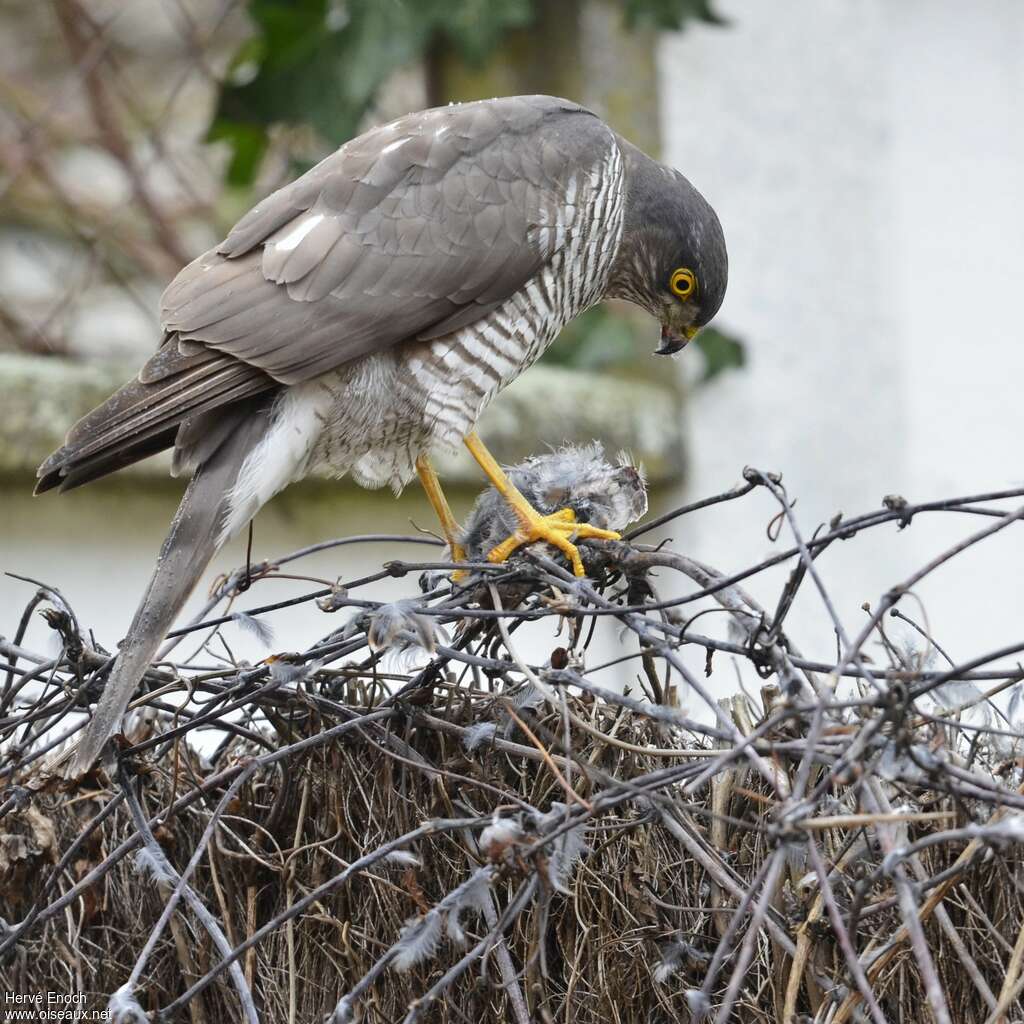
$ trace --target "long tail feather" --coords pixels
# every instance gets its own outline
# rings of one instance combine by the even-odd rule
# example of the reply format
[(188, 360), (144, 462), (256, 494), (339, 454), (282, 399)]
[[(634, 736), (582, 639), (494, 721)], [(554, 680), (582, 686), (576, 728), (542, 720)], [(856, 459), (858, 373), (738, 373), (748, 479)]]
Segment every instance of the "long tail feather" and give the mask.
[(115, 471), (174, 445), (177, 428), (184, 422), (201, 420), (210, 412), (232, 407), (253, 396), (277, 389), (275, 381), (261, 371), (230, 356), (208, 350), (183, 352), (173, 337), (143, 367), (140, 374), (80, 420), (69, 431), (65, 444), (39, 466), (36, 495), (57, 487), (64, 491)]
[(87, 772), (109, 738), (116, 732), (139, 681), (151, 663), (166, 634), (223, 540), (222, 529), (229, 506), (231, 492), (247, 454), (257, 443), (267, 425), (266, 410), (254, 411), (250, 408), (240, 412), (237, 425), (222, 445), (200, 466), (187, 487), (161, 551), (154, 573), (115, 661), (92, 718), (88, 724), (65, 774), (74, 779)]

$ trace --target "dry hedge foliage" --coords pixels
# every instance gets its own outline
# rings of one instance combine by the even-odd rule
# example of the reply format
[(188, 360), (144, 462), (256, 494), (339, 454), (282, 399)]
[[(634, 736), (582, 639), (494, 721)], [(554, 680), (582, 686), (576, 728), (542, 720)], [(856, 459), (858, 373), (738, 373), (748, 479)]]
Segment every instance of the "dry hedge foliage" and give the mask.
[[(979, 719), (992, 694), (1019, 685), (1020, 668), (985, 668), (1006, 650), (939, 671), (923, 656), (892, 649), (888, 666), (860, 654), (909, 586), (889, 590), (866, 633), (848, 640), (832, 665), (805, 659), (781, 629), (796, 589), (818, 575), (814, 560), (835, 538), (927, 511), (897, 503), (804, 540), (793, 521), (793, 574), (772, 616), (743, 591), (734, 577), (632, 540), (588, 547), (589, 581), (577, 581), (536, 550), (508, 567), (477, 567), (467, 582), (431, 575), (419, 596), (386, 606), (339, 588), (314, 594), (326, 610), (354, 606), (359, 616), (303, 654), (213, 673), (185, 663), (153, 667), (144, 704), (153, 709), (93, 773), (73, 784), (58, 778), (47, 737), (79, 702), (90, 703), (108, 657), (91, 646), (60, 593), (43, 585), (34, 598), (65, 642), (60, 656), (45, 659), (5, 640), (9, 671), (2, 697), (7, 789), (0, 800), (1, 983), (11, 992), (85, 992), (84, 1008), (110, 1008), (119, 1020), (264, 1021), (623, 1022), (938, 1021), (979, 1024), (1024, 1021), (1024, 778), (1015, 710)], [(600, 666), (586, 667), (590, 625), (596, 613), (613, 615), (648, 694), (623, 694), (601, 685)], [(716, 702), (678, 655), (692, 643), (758, 671), (760, 694)], [(545, 664), (529, 664), (516, 644), (516, 624), (542, 617), (570, 630)], [(735, 621), (731, 640), (714, 639), (678, 612), (694, 595), (714, 601)], [(649, 576), (654, 566), (683, 573), (699, 588), (677, 601), (656, 601)], [(415, 668), (381, 677), (383, 649), (425, 644)], [(710, 726), (687, 718), (674, 696), (683, 688), (718, 716)], [(733, 500), (760, 486), (788, 505), (776, 478), (750, 474), (746, 485), (713, 500)], [(931, 698), (953, 681), (975, 690), (953, 708)], [(1024, 509), (993, 516), (970, 543), (1018, 521)], [(386, 573), (435, 572), (441, 563), (391, 563)], [(241, 573), (220, 584), (217, 601), (237, 594)], [(967, 497), (944, 505), (947, 511), (983, 507)], [(197, 748), (187, 741), (204, 731), (218, 742)], [(179, 707), (164, 698), (185, 688), (191, 697)], [(455, 638), (443, 644), (435, 626), (446, 622)]]
[[(567, 798), (553, 772), (532, 747), (508, 741), (497, 748), (486, 738), (472, 751), (465, 750), (465, 726), (502, 719), (501, 704), (489, 695), (464, 692), (375, 729), (358, 730), (290, 761), (286, 770), (264, 768), (242, 787), (221, 818), (223, 830), (208, 847), (190, 882), (205, 903), (217, 913), (233, 946), (357, 859), (434, 819), (490, 819), (495, 811), (514, 815), (513, 795), (543, 809)], [(680, 1012), (681, 987), (652, 985), (650, 964), (658, 962), (660, 946), (675, 932), (714, 934), (707, 911), (672, 907), (682, 897), (705, 906), (711, 897), (705, 876), (651, 814), (627, 804), (602, 817), (600, 829), (585, 835), (589, 850), (567, 883), (568, 895), (555, 889), (542, 853), (528, 858), (513, 844), (493, 890), (499, 907), (525, 882), (536, 880), (533, 907), (519, 917), (509, 936), (513, 962), (527, 967), (522, 981), (534, 1013), (564, 1020), (569, 992), (575, 1020), (650, 1019), (650, 1012)], [(412, 857), (381, 861), (323, 897), (247, 953), (243, 969), (267, 1020), (286, 1021), (292, 1005), (299, 1021), (318, 1020), (365, 975), (410, 919), (425, 913), (490, 858), (476, 843), (480, 829), (441, 829), (403, 847)], [(9, 969), (11, 987), (65, 989), (70, 971), (84, 974), (89, 989), (110, 993), (122, 985), (167, 899), (167, 890), (127, 855), (73, 909), (78, 951), (67, 945), (67, 922), (61, 914), (40, 929)], [(38, 854), (9, 878), (4, 900), (18, 919), (40, 898), (46, 863), (65, 849), (117, 791), (91, 780), (71, 793), (51, 794), (18, 814), (13, 829), (47, 833)], [(147, 1011), (164, 1006), (216, 961), (208, 938), (185, 922), (157, 946), (136, 995)], [(369, 1020), (397, 1020), (464, 949), (446, 936), (423, 964), (405, 972), (385, 971), (364, 1003)], [(499, 1020), (510, 1016), (493, 954), (486, 965), (463, 975), (441, 1001), (431, 1020)], [(641, 756), (574, 734), (578, 794), (585, 801), (595, 788), (583, 779), (583, 764), (628, 778), (660, 766)], [(145, 814), (160, 817), (184, 787), (208, 774), (193, 756), (173, 770), (151, 770), (136, 781)], [(69, 865), (69, 877), (79, 879), (136, 832), (130, 814), (122, 803)], [(195, 805), (154, 827), (158, 843), (175, 865), (185, 864), (207, 825), (207, 812)], [(238, 1020), (239, 1004), (226, 977), (198, 997), (206, 1020)], [(741, 872), (764, 857), (754, 833), (731, 836)], [(616, 735), (631, 742), (648, 742), (653, 729), (625, 714)], [(572, 701), (579, 714), (607, 729), (615, 716), (592, 702)], [(470, 940), (487, 931), (486, 921), (472, 905), (461, 924)], [(291, 728), (312, 735), (326, 723), (310, 714)], [(558, 729), (557, 715), (545, 714), (532, 727)]]

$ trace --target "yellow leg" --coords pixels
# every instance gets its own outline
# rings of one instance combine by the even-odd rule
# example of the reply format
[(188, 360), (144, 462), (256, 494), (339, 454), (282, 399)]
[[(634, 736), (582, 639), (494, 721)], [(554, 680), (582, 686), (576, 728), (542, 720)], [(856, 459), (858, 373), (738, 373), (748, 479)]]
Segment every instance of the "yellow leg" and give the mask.
[(416, 469), (428, 500), (439, 519), (443, 532), (451, 550), (452, 559), (457, 562), (465, 561), (465, 550), (459, 540), (461, 529), (452, 513), (438, 477), (427, 455), (421, 455), (416, 462)]
[(509, 504), (521, 524), (516, 532), (488, 553), (488, 560), (492, 562), (504, 562), (519, 546), (541, 540), (551, 544), (563, 552), (571, 562), (574, 574), (581, 577), (586, 574), (577, 547), (571, 540), (591, 538), (613, 540), (621, 539), (618, 533), (577, 522), (573, 510), (566, 508), (549, 515), (543, 515), (534, 509), (510, 480), (476, 434), (471, 432), (464, 440), (465, 445), (493, 485)]

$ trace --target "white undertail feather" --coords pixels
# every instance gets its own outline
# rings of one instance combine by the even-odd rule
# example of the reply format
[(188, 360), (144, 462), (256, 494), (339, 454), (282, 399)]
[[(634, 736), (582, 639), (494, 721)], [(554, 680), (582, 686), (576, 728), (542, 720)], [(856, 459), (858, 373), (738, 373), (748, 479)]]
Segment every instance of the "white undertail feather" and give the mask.
[(129, 984), (125, 984), (115, 991), (109, 998), (107, 1009), (111, 1020), (116, 1024), (147, 1024), (149, 1018), (142, 1008), (135, 996), (132, 988)]
[(263, 505), (304, 472), (310, 455), (319, 435), (330, 404), (330, 396), (313, 384), (293, 386), (282, 393), (275, 403), (271, 425), (261, 441), (245, 459), (229, 498), (228, 506), (218, 542), (221, 546), (243, 529)]

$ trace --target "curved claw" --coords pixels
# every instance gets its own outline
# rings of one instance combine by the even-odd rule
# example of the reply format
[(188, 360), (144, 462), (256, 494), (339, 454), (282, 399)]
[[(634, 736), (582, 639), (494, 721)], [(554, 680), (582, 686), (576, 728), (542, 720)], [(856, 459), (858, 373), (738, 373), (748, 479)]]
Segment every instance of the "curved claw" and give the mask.
[(530, 508), (513, 507), (521, 524), (514, 534), (492, 549), (487, 555), (488, 561), (498, 563), (506, 561), (515, 550), (524, 545), (539, 541), (551, 544), (563, 552), (570, 561), (575, 575), (579, 577), (585, 576), (585, 570), (578, 549), (572, 540), (593, 539), (617, 540), (621, 537), (617, 532), (595, 527), (585, 523), (578, 523), (572, 510), (567, 508), (548, 515), (543, 515)]

